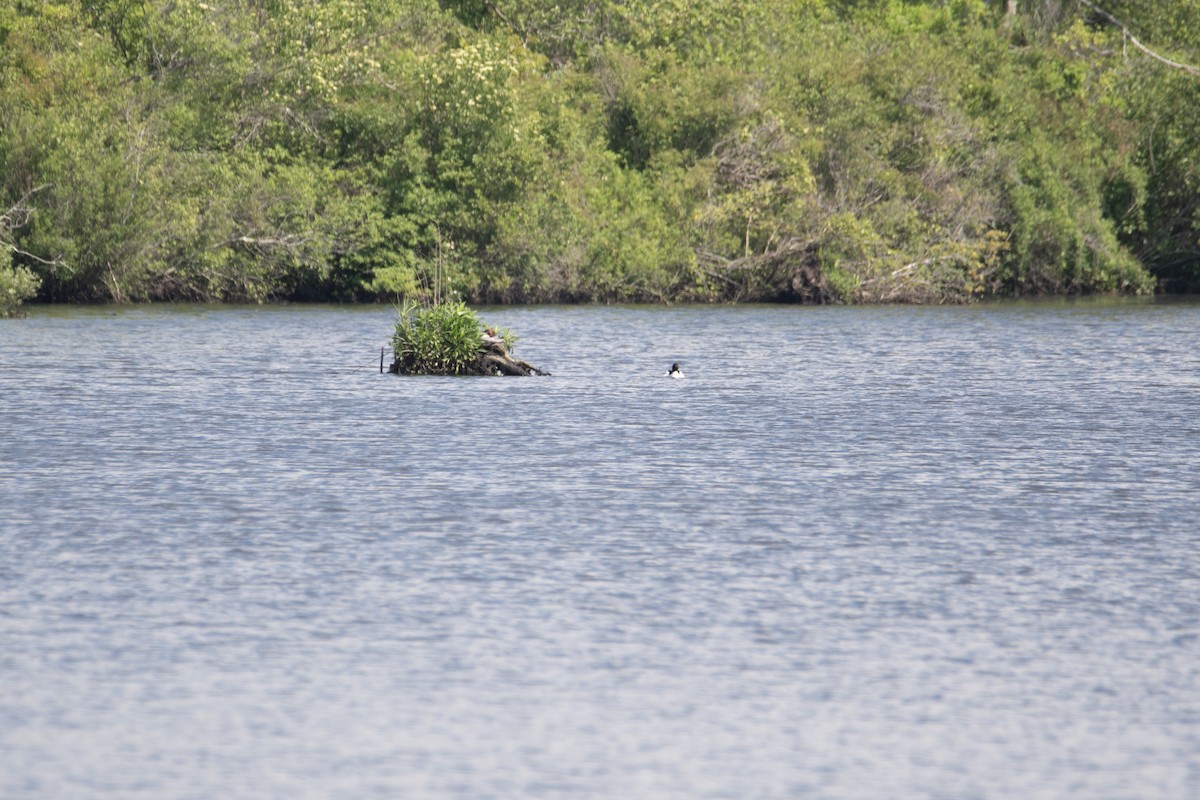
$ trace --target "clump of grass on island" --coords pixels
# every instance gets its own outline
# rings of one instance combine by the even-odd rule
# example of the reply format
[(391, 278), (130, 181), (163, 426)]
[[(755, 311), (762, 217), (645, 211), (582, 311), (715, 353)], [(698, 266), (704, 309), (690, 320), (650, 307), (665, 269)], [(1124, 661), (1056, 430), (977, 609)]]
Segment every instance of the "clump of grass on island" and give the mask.
[(402, 374), (465, 375), (493, 374), (499, 366), (493, 360), (510, 353), (518, 338), (510, 330), (489, 328), (502, 343), (502, 348), (488, 343), (484, 338), (485, 327), (474, 311), (461, 301), (427, 305), (408, 302), (399, 310), (392, 341), (395, 360), (390, 371)]

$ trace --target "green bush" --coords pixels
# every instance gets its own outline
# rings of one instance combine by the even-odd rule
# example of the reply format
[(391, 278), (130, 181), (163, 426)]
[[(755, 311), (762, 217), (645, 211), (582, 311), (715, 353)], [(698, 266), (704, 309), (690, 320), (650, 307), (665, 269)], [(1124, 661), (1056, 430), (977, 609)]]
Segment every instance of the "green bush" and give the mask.
[[(400, 372), (407, 374), (449, 374), (456, 375), (474, 372), (471, 368), (478, 360), (484, 349), (482, 334), (484, 326), (473, 311), (459, 300), (431, 305), (407, 303), (399, 310), (392, 341), (393, 348)], [(510, 331), (504, 330), (499, 332), (508, 350), (516, 343), (516, 337)]]
[(25, 267), (19, 266), (15, 267), (11, 266), (11, 254), (0, 248), (0, 318), (14, 316), (23, 302), (35, 296), (41, 280)]

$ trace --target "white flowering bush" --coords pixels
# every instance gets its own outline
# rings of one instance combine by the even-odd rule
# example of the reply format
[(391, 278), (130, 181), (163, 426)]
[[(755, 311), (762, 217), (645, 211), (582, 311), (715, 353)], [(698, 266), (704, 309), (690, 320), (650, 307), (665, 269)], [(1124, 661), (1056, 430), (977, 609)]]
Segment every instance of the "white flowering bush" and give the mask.
[(425, 61), (420, 77), (425, 116), (435, 129), (461, 140), (491, 132), (513, 132), (513, 112), (516, 95), (513, 80), (520, 70), (519, 59), (506, 48), (494, 42), (484, 40), (434, 55)]

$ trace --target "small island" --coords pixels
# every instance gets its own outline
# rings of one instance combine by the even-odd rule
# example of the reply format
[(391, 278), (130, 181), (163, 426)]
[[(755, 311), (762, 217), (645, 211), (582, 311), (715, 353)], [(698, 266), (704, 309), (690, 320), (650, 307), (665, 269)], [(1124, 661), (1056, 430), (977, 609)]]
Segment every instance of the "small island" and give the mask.
[(494, 375), (545, 376), (551, 374), (511, 356), (517, 337), (513, 332), (484, 325), (467, 305), (461, 302), (444, 302), (431, 305), (407, 304), (399, 310), (391, 342), (394, 356), (389, 373), (408, 375)]

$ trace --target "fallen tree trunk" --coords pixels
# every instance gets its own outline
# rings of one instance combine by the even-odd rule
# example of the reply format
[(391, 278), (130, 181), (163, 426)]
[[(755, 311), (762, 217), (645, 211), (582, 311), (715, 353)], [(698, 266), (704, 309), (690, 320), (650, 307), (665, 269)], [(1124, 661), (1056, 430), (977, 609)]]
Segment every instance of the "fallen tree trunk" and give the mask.
[(398, 356), (393, 361), (388, 371), (393, 374), (456, 375), (550, 376), (549, 372), (543, 371), (524, 361), (513, 357), (506, 352), (502, 345), (486, 344), (474, 362), (468, 363), (456, 371), (448, 370), (440, 371), (427, 369), (415, 369)]
[(524, 361), (512, 357), (506, 354), (487, 352), (481, 357), (480, 362), (485, 370), (485, 374), (495, 374), (527, 376), (535, 375), (540, 376), (547, 376), (551, 373), (540, 370)]

